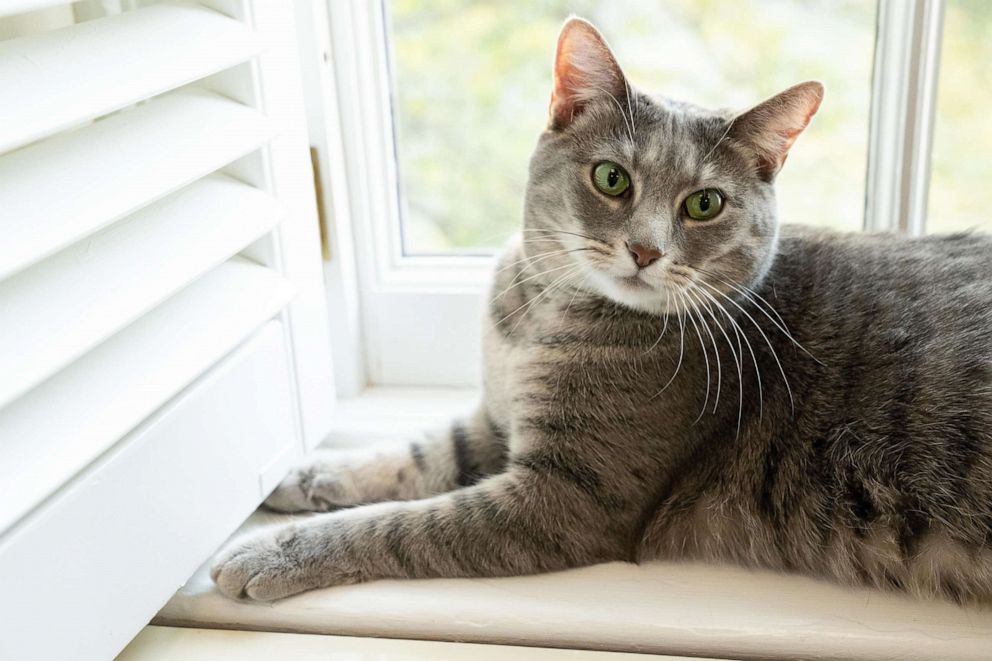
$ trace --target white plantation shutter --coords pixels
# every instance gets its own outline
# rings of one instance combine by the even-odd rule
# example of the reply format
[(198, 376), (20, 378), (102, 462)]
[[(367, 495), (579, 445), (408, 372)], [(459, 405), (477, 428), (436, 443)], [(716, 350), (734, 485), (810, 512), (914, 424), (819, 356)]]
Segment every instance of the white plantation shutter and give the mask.
[(0, 41), (0, 583), (1, 659), (111, 658), (191, 572), (267, 494), (292, 460), (321, 440), (328, 427), (333, 391), (318, 239), (291, 6), (289, 1), (122, 2), (126, 10), (79, 23), (82, 7), (41, 0), (0, 0), (0, 21), (31, 23), (25, 11), (57, 12), (66, 25)]

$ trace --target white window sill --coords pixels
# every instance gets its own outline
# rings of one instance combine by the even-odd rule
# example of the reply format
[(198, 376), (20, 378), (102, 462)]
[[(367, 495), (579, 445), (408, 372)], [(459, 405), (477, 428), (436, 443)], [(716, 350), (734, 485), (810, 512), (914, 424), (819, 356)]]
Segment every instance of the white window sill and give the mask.
[[(385, 659), (402, 659), (406, 661), (515, 661), (538, 658), (542, 661), (645, 661), (645, 655), (609, 652), (543, 649), (539, 652), (532, 648), (513, 646), (321, 635), (147, 626), (118, 657), (116, 661), (248, 661), (343, 659), (351, 661), (381, 661)], [(685, 657), (651, 656), (658, 661), (721, 661)]]
[[(815, 659), (988, 659), (992, 643), (992, 610), (967, 610), (943, 602), (918, 602), (902, 596), (866, 590), (850, 590), (804, 578), (725, 567), (663, 563), (640, 566), (614, 563), (547, 575), (499, 579), (386, 581), (314, 591), (270, 605), (233, 602), (215, 592), (204, 565), (158, 614), (155, 623), (203, 627), (512, 644), (534, 646), (741, 658), (784, 659), (800, 657)], [(330, 443), (349, 444), (385, 438), (403, 439), (469, 408), (475, 393), (456, 390), (375, 389), (341, 404), (335, 415), (338, 422)], [(271, 513), (257, 512), (241, 529), (284, 518)]]

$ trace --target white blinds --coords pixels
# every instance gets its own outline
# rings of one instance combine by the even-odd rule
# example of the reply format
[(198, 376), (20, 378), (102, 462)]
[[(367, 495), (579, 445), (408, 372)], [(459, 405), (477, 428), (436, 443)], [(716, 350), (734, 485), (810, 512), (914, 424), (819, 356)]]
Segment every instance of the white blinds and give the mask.
[[(174, 92), (81, 128), (42, 140), (0, 158), (0, 215), (4, 240), (0, 244), (0, 277), (5, 277), (121, 218), (143, 206), (263, 147), (273, 133), (267, 120), (257, 112), (220, 95), (195, 88)], [(0, 99), (7, 94), (0, 86)]]
[[(265, 44), (242, 18), (248, 13), (245, 3), (229, 2), (231, 16), (193, 3), (162, 3), (52, 31), (0, 41), (0, 486), (0, 534), (289, 303), (294, 287), (281, 273), (279, 227), (286, 207), (275, 198), (269, 142), (277, 132), (264, 112), (256, 58)], [(0, 16), (54, 3), (0, 0)]]
[(246, 336), (246, 329), (255, 329), (285, 306), (294, 291), (283, 277), (237, 258), (215, 269), (105, 343), (92, 350), (40, 386), (15, 401), (0, 413), (0, 476), (4, 497), (0, 513), (0, 530), (6, 529), (98, 455), (111, 442), (123, 436), (226, 354)]
[(11, 149), (209, 75), (245, 61), (260, 50), (259, 42), (245, 25), (207, 8), (195, 5), (169, 3), (83, 23), (62, 29), (0, 43), (0, 78), (3, 82), (3, 102), (0, 107), (0, 150)]

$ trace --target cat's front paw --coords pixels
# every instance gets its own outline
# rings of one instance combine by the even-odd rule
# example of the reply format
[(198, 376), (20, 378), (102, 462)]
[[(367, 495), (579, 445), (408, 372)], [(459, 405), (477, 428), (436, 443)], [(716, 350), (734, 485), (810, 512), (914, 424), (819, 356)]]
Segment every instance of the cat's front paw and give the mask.
[(276, 511), (289, 513), (302, 512), (327, 512), (342, 508), (362, 504), (363, 498), (351, 474), (352, 468), (347, 460), (347, 455), (327, 455), (321, 454), (310, 458), (306, 463), (292, 469), (263, 503), (268, 508)]
[(215, 560), (210, 572), (211, 577), (221, 592), (230, 598), (272, 601), (319, 586), (319, 581), (307, 576), (308, 563), (299, 533), (295, 525), (261, 532), (234, 542), (220, 553)]

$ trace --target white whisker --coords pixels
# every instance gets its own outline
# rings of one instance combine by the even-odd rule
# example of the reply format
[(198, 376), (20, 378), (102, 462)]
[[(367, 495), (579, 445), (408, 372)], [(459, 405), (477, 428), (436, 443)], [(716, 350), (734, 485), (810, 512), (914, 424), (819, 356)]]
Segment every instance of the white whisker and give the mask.
[(670, 297), (671, 299), (670, 291), (666, 289), (666, 314), (665, 314), (663, 327), (661, 332), (656, 340), (642, 355), (649, 353), (660, 343), (666, 332), (669, 320), (669, 316), (668, 311), (670, 303)]
[[(721, 392), (722, 376), (722, 368), (719, 349), (711, 329), (701, 311), (699, 311), (699, 319), (709, 336), (714, 352), (717, 364), (717, 390), (712, 411), (714, 414), (717, 411)], [(702, 308), (706, 310), (712, 316), (712, 312), (707, 308), (704, 301), (696, 296), (693, 290), (692, 286), (685, 292), (690, 298), (698, 302)]]
[(679, 356), (676, 367), (672, 375), (660, 390), (649, 399), (655, 399), (667, 390), (668, 387), (673, 383), (679, 372), (683, 361), (684, 351), (684, 321), (681, 309), (677, 308), (677, 315), (679, 320), (680, 332), (680, 347)]
[(695, 424), (699, 422), (706, 410), (709, 399), (710, 386), (711, 382), (711, 371), (709, 363), (708, 353), (696, 320), (696, 314), (698, 311), (685, 294), (679, 293), (687, 308), (687, 312), (689, 320), (697, 334), (703, 354), (706, 371), (706, 388), (704, 397), (704, 401), (699, 414), (692, 424)]
[(790, 401), (790, 405), (793, 415), (795, 411), (794, 400), (791, 388), (780, 360), (771, 342), (761, 327), (753, 317), (741, 306), (734, 300), (715, 287), (708, 283), (701, 281), (736, 307), (748, 318), (758, 331), (768, 346), (780, 372), (787, 390)]
[(700, 165), (705, 164), (709, 158), (728, 136), (737, 118), (735, 116), (728, 124), (727, 128), (718, 140), (701, 160)]
[[(536, 296), (519, 307), (512, 313), (503, 319), (515, 314), (520, 308), (525, 308), (517, 322), (510, 331), (511, 336), (515, 332), (517, 328), (529, 312), (535, 307), (538, 302), (559, 287), (581, 267), (578, 265), (572, 265), (572, 269), (561, 275), (551, 283)], [(502, 319), (497, 324), (502, 323)]]
[[(744, 341), (752, 358), (755, 369), (759, 394), (759, 420), (761, 420), (763, 415), (763, 393), (762, 382), (760, 372), (760, 367), (755, 354), (744, 329), (739, 325), (723, 304), (718, 301), (710, 294), (704, 290), (700, 289), (698, 290), (705, 294), (714, 302), (727, 318), (731, 324), (738, 341), (738, 350), (740, 353), (742, 367), (743, 365), (743, 351), (741, 345), (741, 337)], [(704, 285), (710, 286), (708, 282), (702, 281)]]
[(620, 112), (629, 136), (632, 145), (635, 143), (632, 124), (629, 123), (626, 115), (621, 104), (613, 94), (607, 90), (596, 85), (595, 88), (607, 95), (616, 105)]
[(630, 124), (632, 128), (632, 136), (636, 136), (636, 125), (634, 115), (634, 98), (631, 92), (631, 88), (626, 78), (624, 78), (625, 92), (626, 96), (628, 113), (630, 120)]
[[(820, 365), (825, 365), (822, 362), (794, 338), (781, 316), (770, 303), (750, 288), (744, 287), (728, 281), (722, 278), (716, 274), (702, 269), (695, 269), (700, 272), (712, 277), (735, 290), (750, 302), (770, 320), (792, 343)], [(752, 295), (760, 299), (776, 317), (777, 321), (771, 317), (759, 303), (752, 298)]]
[(539, 232), (549, 234), (563, 234), (582, 238), (609, 246), (608, 242), (607, 242), (585, 234), (560, 229), (542, 228), (524, 228), (519, 231), (521, 232)]
[[(742, 417), (743, 399), (743, 368), (742, 364), (743, 356), (737, 353), (742, 350), (739, 334), (737, 340), (738, 347), (736, 352), (726, 331), (713, 312), (711, 306), (707, 304), (706, 309), (708, 313), (713, 319), (718, 328), (725, 339), (732, 354), (738, 374), (739, 392), (739, 409), (737, 421), (737, 434), (739, 436)], [(729, 318), (729, 315), (722, 305), (707, 292), (698, 287), (694, 283), (690, 283), (690, 288), (699, 295), (706, 298)], [(732, 318), (730, 323), (734, 323)]]
[(521, 263), (527, 262), (527, 267), (538, 261), (543, 261), (553, 256), (561, 255), (586, 250), (589, 248), (573, 248), (571, 249), (565, 249), (549, 251), (532, 256), (525, 257), (515, 261), (502, 267), (494, 272), (497, 274), (501, 273)]
[(513, 282), (520, 276), (527, 271), (521, 271), (521, 273), (516, 276), (509, 286), (491, 298), (489, 302), (491, 304), (503, 296), (511, 290), (529, 281), (547, 274), (565, 269), (571, 267), (576, 267), (579, 265), (572, 263), (552, 268), (546, 270), (532, 275), (517, 282)]

